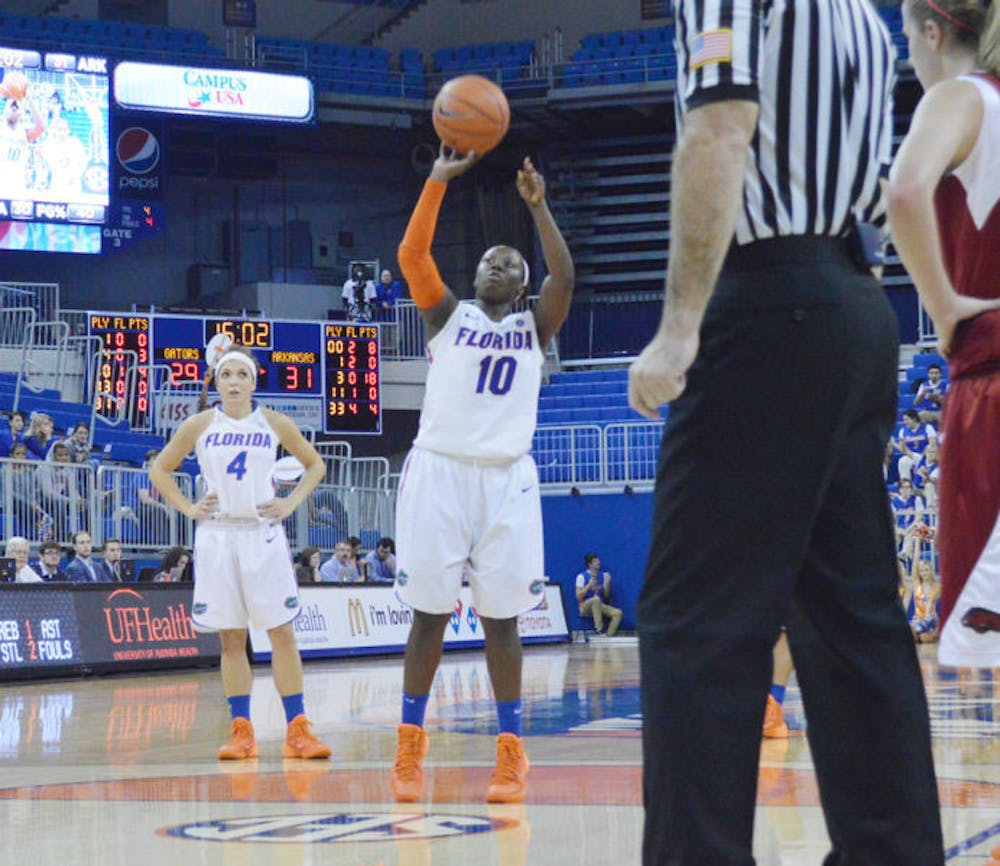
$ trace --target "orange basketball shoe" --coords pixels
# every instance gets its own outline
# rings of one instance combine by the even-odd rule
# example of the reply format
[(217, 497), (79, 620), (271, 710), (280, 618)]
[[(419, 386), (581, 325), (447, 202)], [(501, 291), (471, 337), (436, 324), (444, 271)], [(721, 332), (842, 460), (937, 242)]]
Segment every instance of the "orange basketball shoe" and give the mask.
[(404, 803), (417, 801), (422, 795), (424, 783), (422, 762), (429, 749), (429, 739), (423, 727), (410, 724), (400, 724), (397, 729), (397, 754), (390, 776), (390, 786), (395, 801)]
[(524, 749), (523, 739), (511, 733), (501, 733), (497, 739), (497, 763), (487, 790), (486, 799), (488, 803), (518, 803), (524, 800), (526, 792), (526, 778), (530, 765)]
[(299, 714), (288, 723), (285, 743), (283, 747), (283, 757), (288, 758), (320, 759), (330, 757), (332, 750), (316, 738), (310, 731), (311, 724), (304, 714)]
[(240, 760), (258, 757), (258, 751), (252, 725), (248, 719), (241, 717), (232, 719), (231, 735), (230, 740), (219, 749), (217, 757), (221, 760)]
[(789, 737), (789, 729), (783, 717), (782, 707), (773, 696), (768, 694), (763, 725), (763, 737), (767, 738), (782, 739)]

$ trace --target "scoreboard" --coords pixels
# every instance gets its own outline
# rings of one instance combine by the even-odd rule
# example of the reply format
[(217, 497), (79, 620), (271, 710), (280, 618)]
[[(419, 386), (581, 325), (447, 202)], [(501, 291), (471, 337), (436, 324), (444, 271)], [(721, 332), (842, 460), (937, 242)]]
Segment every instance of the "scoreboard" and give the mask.
[(159, 378), (152, 373), (157, 366), (173, 386), (200, 386), (206, 373), (205, 347), (215, 334), (224, 333), (253, 351), (258, 367), (257, 396), (287, 399), (278, 405), (313, 404), (322, 414), (322, 433), (381, 434), (381, 387), (379, 325), (364, 323), (228, 318), (166, 314), (140, 314), (88, 311), (88, 334), (100, 338), (103, 347), (95, 400), (97, 413), (114, 417), (123, 401), (131, 399), (133, 422), (144, 423), (154, 410), (152, 390)]

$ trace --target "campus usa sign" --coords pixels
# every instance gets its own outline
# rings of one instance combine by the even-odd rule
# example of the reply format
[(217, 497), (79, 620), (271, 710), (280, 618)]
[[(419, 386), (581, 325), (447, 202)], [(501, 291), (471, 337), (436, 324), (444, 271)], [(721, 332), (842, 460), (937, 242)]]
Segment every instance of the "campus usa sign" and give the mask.
[[(293, 623), (300, 652), (305, 658), (404, 652), (414, 612), (399, 600), (392, 586), (344, 585), (300, 586), (301, 612)], [(518, 617), (519, 634), (524, 642), (559, 642), (569, 639), (559, 585), (545, 585), (539, 607)], [(482, 624), (473, 606), (470, 589), (463, 587), (445, 632), (444, 649), (470, 648), (484, 645)], [(271, 646), (265, 631), (251, 629), (250, 636), (254, 660), (270, 659)]]
[(290, 123), (308, 123), (313, 120), (314, 96), (312, 83), (306, 77), (233, 69), (217, 69), (130, 62), (121, 62), (114, 69), (114, 98), (120, 107), (132, 110), (205, 117), (249, 119)]

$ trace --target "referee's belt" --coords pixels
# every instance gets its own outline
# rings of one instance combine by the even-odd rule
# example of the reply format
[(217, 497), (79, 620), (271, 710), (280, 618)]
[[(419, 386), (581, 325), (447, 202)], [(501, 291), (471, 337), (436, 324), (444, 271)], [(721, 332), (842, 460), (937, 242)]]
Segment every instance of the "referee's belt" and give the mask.
[(856, 226), (845, 236), (819, 235), (791, 235), (758, 240), (744, 245), (732, 244), (727, 254), (724, 267), (736, 270), (752, 270), (772, 268), (778, 265), (813, 265), (818, 264), (851, 265), (859, 271), (864, 272), (881, 263), (870, 248), (874, 242), (870, 233), (861, 231)]

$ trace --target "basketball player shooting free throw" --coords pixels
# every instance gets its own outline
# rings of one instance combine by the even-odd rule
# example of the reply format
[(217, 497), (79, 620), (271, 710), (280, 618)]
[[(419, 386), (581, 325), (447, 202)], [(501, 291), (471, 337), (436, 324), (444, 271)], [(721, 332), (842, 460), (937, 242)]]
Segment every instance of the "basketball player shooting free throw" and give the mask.
[(575, 280), (571, 256), (546, 202), (544, 179), (526, 157), (517, 175), (517, 189), (533, 220), (548, 271), (532, 311), (511, 312), (529, 289), (529, 268), (522, 254), (510, 246), (492, 246), (482, 255), (474, 276), (475, 300), (460, 302), (442, 280), (430, 251), (440, 208), (448, 183), (475, 164), (475, 152), (460, 156), (442, 145), (398, 250), (398, 260), (426, 326), (429, 368), (418, 433), (402, 471), (397, 508), (397, 596), (415, 610), (405, 654), (402, 717), (390, 786), (396, 801), (411, 802), (421, 798), (424, 784), (422, 761), (429, 748), (423, 721), (429, 693), (441, 655), (444, 629), (456, 608), (464, 574), (468, 577), (473, 604), (483, 625), (487, 664), (500, 721), (496, 765), (485, 797), (490, 802), (521, 802), (525, 796), (528, 763), (521, 734), (521, 647), (516, 616), (538, 605), (544, 598), (542, 527), (537, 471), (529, 452), (535, 430), (544, 351), (568, 314)]

